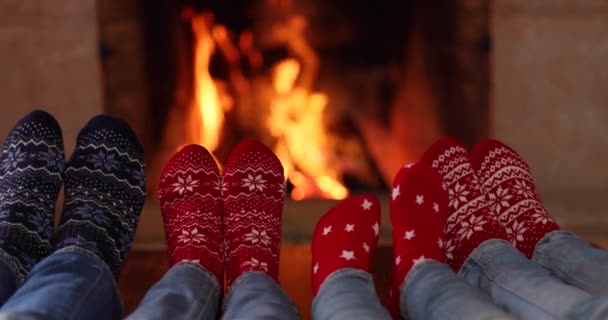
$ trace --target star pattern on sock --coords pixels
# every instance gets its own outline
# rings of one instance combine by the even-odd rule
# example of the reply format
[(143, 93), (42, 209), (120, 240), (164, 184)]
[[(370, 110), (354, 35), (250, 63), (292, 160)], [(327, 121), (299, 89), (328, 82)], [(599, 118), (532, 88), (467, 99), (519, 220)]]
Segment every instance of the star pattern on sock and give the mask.
[[(323, 282), (331, 273), (343, 268), (354, 268), (369, 271), (371, 259), (377, 247), (380, 216), (380, 208), (378, 200), (372, 196), (362, 195), (345, 200), (328, 211), (318, 222), (315, 229), (311, 246), (312, 251), (313, 268), (312, 272), (313, 292), (314, 296)], [(333, 232), (331, 227), (344, 224), (345, 228), (338, 228)], [(368, 210), (360, 204), (369, 203)]]
[(103, 260), (117, 277), (131, 245), (145, 198), (145, 181), (143, 151), (135, 134), (126, 122), (110, 116), (100, 115), (91, 119), (78, 135), (76, 147), (65, 170), (65, 202), (61, 221), (57, 230), (55, 250), (72, 247), (77, 247), (95, 254)]
[[(401, 196), (390, 202), (390, 213), (393, 230), (393, 268), (391, 278), (389, 309), (394, 316), (399, 316), (399, 289), (402, 285), (407, 274), (416, 263), (420, 262), (423, 256), (441, 262), (445, 261), (444, 251), (439, 245), (437, 240), (443, 237), (443, 231), (447, 215), (448, 193), (441, 188), (443, 180), (437, 172), (424, 164), (419, 163), (412, 166), (402, 168), (395, 177), (393, 186), (400, 185)], [(441, 205), (443, 209), (436, 212), (433, 204)], [(419, 201), (423, 198), (428, 201)]]
[(479, 244), (488, 239), (507, 239), (506, 233), (489, 206), (481, 189), (479, 181), (469, 160), (467, 151), (461, 142), (451, 137), (444, 137), (431, 146), (422, 157), (421, 161), (439, 172), (443, 178), (449, 197), (447, 221), (445, 227), (445, 246), (447, 262), (456, 272), (468, 256)]
[(18, 279), (22, 280), (33, 265), (48, 255), (51, 249), (51, 239), (53, 232), (53, 219), (56, 199), (61, 186), (64, 167), (64, 154), (61, 130), (56, 120), (48, 113), (41, 111), (34, 111), (20, 120), (7, 136), (0, 154), (0, 255), (11, 264)]
[(498, 217), (499, 222), (503, 225), (512, 244), (528, 257), (531, 258), (537, 242), (549, 232), (560, 229), (553, 218), (549, 215), (542, 204), (538, 194), (528, 165), (516, 151), (499, 141), (495, 140), (484, 140), (475, 145), (471, 153), (471, 161), (481, 181), (481, 187), (491, 208)]
[[(222, 246), (223, 240), (221, 185), (219, 170), (212, 155), (204, 147), (197, 145), (188, 145), (175, 154), (166, 164), (161, 174), (159, 189), (159, 197), (165, 232), (169, 262), (170, 266), (185, 261), (198, 263), (215, 276), (218, 283), (222, 284), (224, 279)], [(246, 237), (249, 242), (265, 242), (267, 236), (264, 230), (260, 231), (254, 228)]]

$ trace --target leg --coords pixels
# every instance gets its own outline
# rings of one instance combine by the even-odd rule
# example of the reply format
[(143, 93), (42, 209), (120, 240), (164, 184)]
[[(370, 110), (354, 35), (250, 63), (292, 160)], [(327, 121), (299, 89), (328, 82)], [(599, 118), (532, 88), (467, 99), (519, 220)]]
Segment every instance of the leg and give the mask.
[(550, 271), (565, 282), (582, 289), (594, 295), (608, 295), (608, 251), (595, 248), (585, 241), (580, 239), (573, 234), (562, 230), (549, 233), (539, 241), (534, 251), (533, 260)]
[(280, 253), (280, 246), (282, 211), (285, 193), (284, 171), (279, 160), (266, 146), (255, 140), (244, 140), (232, 151), (225, 166), (222, 189), (223, 204), (225, 219), (225, 256), (226, 276), (230, 290), (224, 309), (225, 313), (224, 318), (272, 319), (297, 318), (297, 314), (292, 304), (280, 288), (277, 282)]
[(448, 265), (431, 260), (427, 260), (413, 267), (402, 286), (400, 295), (401, 315), (405, 318), (414, 320), (423, 319), (515, 319), (491, 301), (489, 296), (477, 288), (474, 288), (454, 273)]
[(332, 273), (325, 279), (313, 301), (312, 308), (312, 318), (317, 320), (334, 319), (375, 319), (373, 320), (391, 319), (390, 315), (380, 302), (376, 294), (371, 274), (363, 270), (352, 268), (342, 268)]
[(61, 185), (64, 165), (63, 144), (61, 130), (55, 119), (46, 112), (34, 111), (19, 121), (7, 137), (0, 152), (0, 305), (6, 301), (23, 280), (31, 268), (50, 253), (53, 228), (54, 205)]
[(489, 294), (496, 303), (512, 313), (522, 318), (533, 319), (542, 319), (565, 318), (575, 307), (586, 304), (591, 298), (590, 294), (579, 289), (568, 285), (555, 277), (546, 269), (531, 261), (506, 241), (494, 239), (483, 243), (473, 251), (459, 272), (472, 285), (482, 289)]
[(187, 262), (181, 262), (172, 267), (162, 279), (149, 290), (138, 307), (127, 319), (131, 320), (142, 319), (198, 319), (211, 320), (216, 319), (219, 303), (221, 289), (214, 275), (208, 272), (197, 263)]
[(372, 278), (369, 273), (371, 261), (377, 246), (380, 225), (380, 205), (378, 200), (371, 196), (364, 195), (347, 199), (328, 211), (318, 222), (314, 232), (311, 246), (313, 267), (312, 272), (312, 286), (314, 299), (312, 310), (313, 319), (323, 320), (328, 319), (390, 319), (389, 314), (380, 303), (374, 289)]
[(276, 282), (264, 272), (253, 271), (245, 273), (235, 280), (225, 301), (223, 319), (273, 319), (282, 320), (299, 319), (299, 314), (294, 304), (291, 300)]
[(43, 260), (32, 269), (24, 283), (0, 309), (0, 318), (55, 319), (59, 320), (80, 319), (119, 319), (122, 314), (122, 308), (116, 286), (111, 272), (104, 262), (96, 256), (78, 248), (67, 248), (56, 252)]

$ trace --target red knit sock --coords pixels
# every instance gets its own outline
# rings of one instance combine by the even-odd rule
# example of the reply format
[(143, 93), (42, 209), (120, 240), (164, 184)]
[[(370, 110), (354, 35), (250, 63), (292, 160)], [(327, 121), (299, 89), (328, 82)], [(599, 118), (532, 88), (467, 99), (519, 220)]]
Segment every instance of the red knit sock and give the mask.
[(215, 276), (219, 284), (223, 284), (223, 263), (221, 247), (222, 241), (222, 218), (220, 186), (220, 176), (214, 159), (206, 149), (198, 145), (188, 145), (182, 149), (169, 160), (162, 172), (159, 190), (159, 197), (165, 230), (167, 249), (169, 260), (171, 266), (182, 261), (189, 261), (198, 263)]
[(314, 231), (311, 245), (312, 253), (312, 282), (313, 296), (315, 296), (324, 280), (336, 270), (344, 268), (354, 268), (369, 272), (371, 259), (376, 249), (380, 227), (380, 203), (374, 196), (364, 195), (346, 199), (328, 211), (318, 222)]
[(262, 271), (277, 281), (280, 249), (282, 211), (285, 194), (285, 183), (283, 167), (277, 157), (264, 145), (256, 140), (249, 139), (240, 143), (231, 153), (224, 170), (223, 185), (225, 189), (222, 195), (224, 208), (226, 229), (225, 236), (226, 272), (229, 286), (242, 274), (249, 271)]
[(501, 239), (508, 239), (505, 230), (499, 223), (497, 218), (487, 204), (480, 188), (479, 181), (470, 163), (466, 149), (458, 140), (452, 137), (444, 137), (431, 146), (424, 154), (421, 161), (436, 169), (442, 176), (449, 194), (448, 217), (445, 228), (445, 246), (447, 262), (457, 272), (463, 262), (474, 249), (485, 240), (496, 238)]
[(511, 148), (496, 140), (486, 140), (478, 143), (473, 149), (470, 156), (472, 164), (481, 180), (482, 189), (486, 195), (486, 199), (504, 227), (511, 242), (516, 247), (530, 259), (538, 241), (549, 232), (560, 229), (552, 217), (548, 214), (540, 201), (530, 170), (526, 162)]
[(394, 179), (392, 197), (390, 204), (390, 213), (393, 230), (393, 271), (392, 275), (389, 308), (395, 318), (399, 313), (399, 289), (411, 268), (417, 263), (426, 259), (430, 259), (445, 263), (444, 240), (444, 229), (447, 217), (448, 207), (448, 194), (443, 188), (443, 179), (437, 172), (424, 164), (420, 163), (400, 170)]

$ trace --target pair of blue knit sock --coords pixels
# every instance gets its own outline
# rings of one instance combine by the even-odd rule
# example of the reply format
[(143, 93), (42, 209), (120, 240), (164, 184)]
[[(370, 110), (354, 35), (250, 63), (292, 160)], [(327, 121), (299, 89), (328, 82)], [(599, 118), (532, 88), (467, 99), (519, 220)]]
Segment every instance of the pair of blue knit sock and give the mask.
[[(101, 258), (116, 276), (131, 245), (144, 201), (145, 191), (144, 163), (142, 149), (134, 133), (124, 121), (108, 116), (95, 116), (79, 133), (75, 150), (69, 161), (65, 163), (61, 128), (56, 120), (48, 113), (41, 111), (34, 111), (18, 122), (3, 144), (0, 155), (0, 255), (10, 264), (19, 278), (23, 279), (33, 266), (51, 253), (62, 249), (74, 247), (87, 251)], [(55, 203), (62, 184), (64, 185), (65, 197), (63, 212), (58, 228), (54, 231), (54, 219)]]

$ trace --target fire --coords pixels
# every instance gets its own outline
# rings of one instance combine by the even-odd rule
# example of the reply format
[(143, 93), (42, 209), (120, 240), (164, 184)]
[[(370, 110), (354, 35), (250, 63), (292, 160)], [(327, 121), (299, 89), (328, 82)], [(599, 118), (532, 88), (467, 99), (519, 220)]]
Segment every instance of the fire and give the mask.
[[(328, 97), (324, 93), (313, 92), (312, 87), (318, 67), (318, 60), (313, 50), (307, 44), (303, 36), (305, 21), (300, 17), (296, 17), (276, 29), (276, 37), (282, 39), (288, 47), (292, 48), (298, 59), (290, 58), (281, 61), (273, 66), (272, 83), (268, 112), (264, 130), (269, 140), (275, 141), (274, 150), (284, 166), (286, 175), (294, 187), (291, 195), (293, 199), (299, 200), (316, 196), (335, 199), (344, 199), (348, 194), (348, 190), (339, 180), (340, 169), (333, 165), (331, 148), (328, 135), (323, 126), (323, 114), (328, 102)], [(194, 86), (195, 90), (191, 108), (189, 132), (194, 135), (194, 142), (203, 145), (211, 151), (216, 150), (221, 140), (221, 133), (224, 122), (224, 112), (229, 111), (232, 97), (227, 96), (217, 80), (212, 78), (209, 72), (209, 64), (217, 45), (219, 53), (223, 54), (230, 65), (232, 86), (236, 88), (245, 88), (250, 87), (247, 79), (241, 74), (238, 66), (241, 52), (233, 44), (225, 27), (220, 25), (213, 25), (208, 15), (193, 15), (190, 20), (194, 36), (194, 60), (195, 66)], [(251, 51), (251, 44), (240, 49), (247, 48)]]
[(348, 195), (348, 190), (340, 182), (337, 175), (338, 170), (330, 166), (328, 157), (329, 143), (323, 125), (323, 112), (328, 102), (327, 96), (321, 93), (311, 92), (295, 85), (301, 66), (295, 59), (285, 59), (274, 66), (273, 85), (277, 96), (271, 101), (269, 118), (267, 123), (271, 133), (278, 141), (274, 151), (280, 159), (285, 168), (287, 176), (295, 187), (292, 193), (292, 199), (299, 200), (318, 194), (326, 198), (343, 199)]
[(194, 63), (195, 67), (194, 78), (194, 98), (192, 102), (190, 119), (191, 123), (189, 127), (195, 136), (195, 141), (200, 144), (205, 146), (208, 150), (212, 152), (217, 149), (220, 142), (220, 136), (224, 120), (224, 115), (217, 86), (209, 72), (209, 66), (211, 57), (215, 50), (215, 43), (210, 29), (204, 15), (197, 15), (192, 17), (191, 24), (194, 34)]

